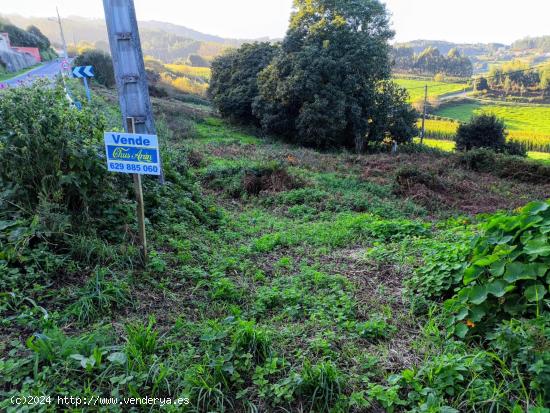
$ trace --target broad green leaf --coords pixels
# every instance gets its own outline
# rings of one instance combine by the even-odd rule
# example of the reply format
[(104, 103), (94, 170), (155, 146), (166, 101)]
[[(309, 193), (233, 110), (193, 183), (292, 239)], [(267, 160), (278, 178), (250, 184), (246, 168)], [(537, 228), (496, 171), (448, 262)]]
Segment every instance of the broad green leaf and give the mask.
[(489, 271), (493, 276), (497, 277), (501, 277), (504, 273), (506, 262), (505, 260), (501, 260), (494, 263), (493, 263), (489, 269)]
[(474, 306), (471, 310), (471, 320), (476, 323), (482, 320), (485, 315), (486, 315), (487, 311), (486, 312), (487, 306), (485, 305), (477, 305), (479, 306)]
[(525, 206), (522, 210), (522, 212), (527, 213), (531, 215), (535, 215), (545, 211), (549, 209), (550, 208), (550, 204), (547, 202), (532, 202)]
[(519, 280), (526, 280), (533, 279), (533, 280), (537, 278), (537, 272), (532, 264), (525, 264), (518, 262), (511, 262), (506, 266), (506, 270), (503, 278), (509, 283), (513, 283)]
[(526, 253), (530, 255), (541, 256), (546, 256), (550, 255), (550, 241), (547, 236), (541, 236), (531, 240), (527, 242), (524, 249)]
[(487, 288), (484, 286), (475, 286), (470, 290), (469, 297), (469, 301), (472, 303), (477, 305), (482, 303), (486, 301), (488, 292), (487, 293)]
[(524, 295), (530, 303), (531, 302), (536, 302), (542, 300), (545, 296), (547, 291), (546, 287), (541, 284), (536, 284), (529, 287), (525, 290)]
[(467, 285), (478, 278), (483, 272), (483, 268), (473, 265), (469, 267), (464, 271), (464, 284)]
[(455, 326), (455, 330), (454, 331), (456, 335), (460, 338), (464, 338), (466, 335), (468, 331), (468, 328), (465, 324), (461, 323), (460, 323)]
[(487, 285), (487, 291), (488, 293), (500, 298), (506, 294), (506, 288), (508, 284), (505, 281), (501, 280), (495, 280)]
[(499, 255), (495, 254), (493, 254), (484, 257), (473, 262), (473, 265), (479, 267), (485, 267), (489, 266), (499, 260)]
[(121, 352), (116, 352), (111, 354), (106, 358), (110, 361), (116, 364), (122, 364), (126, 363), (127, 358), (125, 353)]

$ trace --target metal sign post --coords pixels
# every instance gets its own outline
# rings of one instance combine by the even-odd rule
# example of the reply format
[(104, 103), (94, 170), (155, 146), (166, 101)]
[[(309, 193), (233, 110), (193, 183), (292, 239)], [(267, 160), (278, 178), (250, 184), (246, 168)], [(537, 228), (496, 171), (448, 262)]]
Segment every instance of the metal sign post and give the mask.
[(82, 78), (84, 83), (87, 97), (88, 103), (91, 103), (91, 94), (87, 79), (95, 76), (95, 70), (93, 66), (78, 66), (73, 68), (72, 72), (73, 78)]

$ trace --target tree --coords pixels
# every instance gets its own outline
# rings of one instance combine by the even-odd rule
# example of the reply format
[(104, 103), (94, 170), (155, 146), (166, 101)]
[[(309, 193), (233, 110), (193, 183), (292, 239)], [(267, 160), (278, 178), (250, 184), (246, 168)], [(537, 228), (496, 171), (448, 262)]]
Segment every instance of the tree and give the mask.
[(489, 84), (486, 78), (484, 77), (480, 77), (476, 79), (474, 83), (474, 89), (477, 91), (482, 91), (489, 90)]
[(107, 87), (111, 87), (115, 85), (115, 80), (113, 63), (110, 55), (98, 50), (87, 50), (77, 56), (74, 62), (74, 66), (85, 66), (90, 65), (95, 67), (95, 80), (99, 83)]
[(196, 67), (210, 67), (210, 63), (208, 60), (201, 56), (196, 54), (190, 54), (188, 58), (188, 62), (191, 66)]
[(267, 43), (255, 43), (251, 44), (245, 44), (238, 49), (232, 49), (215, 59), (212, 64), (212, 72), (209, 90), (209, 95), (221, 115), (239, 123), (258, 123), (258, 119), (252, 114), (252, 104), (258, 93), (257, 79), (259, 72), (265, 68), (271, 62), (277, 47)]
[(506, 138), (507, 134), (504, 122), (493, 114), (480, 114), (472, 117), (469, 123), (460, 125), (457, 132), (456, 143), (457, 150), (464, 151), (468, 151), (477, 148), (483, 148), (492, 149), (496, 151), (505, 151), (506, 147)]
[(390, 78), (391, 73), (389, 41), (393, 36), (386, 7), (377, 0), (295, 0), (289, 29), (280, 49), (272, 62), (258, 77), (259, 96), (254, 103), (254, 112), (267, 132), (281, 136), (290, 141), (305, 145), (325, 148), (341, 146), (363, 150), (369, 141), (382, 140), (390, 131), (389, 126), (380, 120), (392, 113), (391, 108), (384, 107), (390, 102), (404, 106), (403, 94), (394, 94), (389, 98), (382, 83)]

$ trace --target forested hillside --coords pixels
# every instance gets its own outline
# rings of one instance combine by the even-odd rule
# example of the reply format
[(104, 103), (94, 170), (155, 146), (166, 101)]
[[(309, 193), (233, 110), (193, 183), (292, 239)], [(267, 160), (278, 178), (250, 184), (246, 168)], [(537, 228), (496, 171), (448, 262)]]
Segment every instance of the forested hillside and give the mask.
[[(140, 31), (144, 54), (149, 55), (169, 63), (179, 60), (185, 60), (194, 54), (202, 56), (210, 61), (229, 47), (239, 46), (243, 41), (232, 39), (226, 39), (201, 33), (185, 27), (176, 25), (152, 21), (150, 22), (140, 22)], [(63, 19), (66, 41), (71, 46), (81, 46), (87, 43), (100, 50), (109, 51), (107, 40), (107, 32), (104, 20), (100, 19), (90, 19), (79, 17), (69, 17)], [(26, 27), (30, 25), (35, 25), (50, 39), (54, 45), (61, 46), (59, 28), (57, 22), (44, 18), (31, 18), (12, 15), (3, 17), (19, 27)]]

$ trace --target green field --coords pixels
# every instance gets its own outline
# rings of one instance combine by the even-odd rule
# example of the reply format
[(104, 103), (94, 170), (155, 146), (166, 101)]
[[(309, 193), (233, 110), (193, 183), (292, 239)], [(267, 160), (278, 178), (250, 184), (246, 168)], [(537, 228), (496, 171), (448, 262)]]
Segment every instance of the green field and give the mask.
[(436, 115), (459, 120), (467, 123), (473, 114), (486, 113), (493, 113), (504, 120), (510, 131), (523, 131), (550, 135), (550, 106), (517, 106), (502, 104), (483, 104), (476, 101), (471, 103), (463, 103), (453, 106), (446, 107), (435, 112)]
[(396, 78), (394, 81), (409, 92), (410, 96), (410, 101), (414, 102), (423, 98), (424, 96), (424, 91), (423, 87), (428, 84), (428, 93), (429, 97), (439, 97), (451, 93), (463, 91), (466, 86), (468, 85), (460, 83), (448, 83), (444, 84), (430, 80), (422, 80), (412, 79)]
[[(485, 104), (478, 102), (473, 102), (469, 103), (461, 103), (451, 106), (445, 107), (436, 111), (435, 115), (457, 120), (463, 122), (467, 122), (473, 114), (488, 113), (493, 113), (505, 121), (509, 133), (507, 137), (511, 140), (525, 144), (528, 149), (533, 151), (550, 152), (550, 107), (542, 106), (517, 106), (502, 104)], [(448, 126), (442, 125), (448, 121), (443, 120), (439, 121), (433, 121), (434, 125), (427, 125), (428, 136), (435, 138), (447, 138), (450, 126), (456, 127), (459, 125), (449, 122)]]
[[(429, 147), (436, 148), (447, 152), (451, 152), (455, 150), (455, 142), (451, 140), (437, 139), (424, 139), (424, 144)], [(550, 162), (550, 153), (532, 151), (528, 153), (528, 157), (532, 159), (546, 162)], [(414, 142), (420, 142), (420, 138), (416, 138)]]

